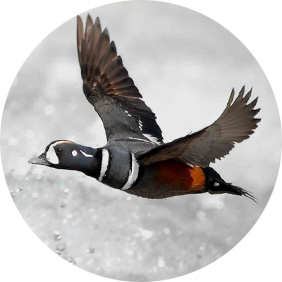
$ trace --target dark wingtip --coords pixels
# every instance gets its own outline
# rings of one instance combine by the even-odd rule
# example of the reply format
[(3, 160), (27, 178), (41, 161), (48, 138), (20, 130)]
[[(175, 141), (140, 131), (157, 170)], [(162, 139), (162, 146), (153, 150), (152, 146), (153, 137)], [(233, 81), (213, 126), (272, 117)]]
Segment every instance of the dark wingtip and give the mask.
[(77, 25), (78, 27), (83, 25), (83, 23), (82, 19), (80, 15), (77, 15), (76, 20), (77, 18)]
[(88, 12), (87, 16), (85, 29), (85, 33), (87, 33), (88, 29), (89, 31), (93, 25), (92, 17), (91, 17), (89, 13)]
[(256, 97), (252, 103), (253, 103), (253, 107), (257, 104), (258, 100), (258, 97)]
[(252, 93), (253, 88), (252, 87), (246, 95), (251, 95)]
[(260, 112), (261, 108), (257, 108), (259, 109), (253, 109), (252, 112), (254, 115), (255, 116)]
[(251, 109), (255, 109), (254, 108), (256, 105), (258, 101), (258, 97), (256, 97), (253, 101), (248, 104), (247, 107), (250, 107)]
[(108, 27), (104, 28), (103, 32), (105, 35), (109, 35), (108, 28), (106, 28)]
[(99, 26), (101, 26), (101, 22), (99, 17), (97, 16), (95, 20), (95, 21), (94, 25), (97, 26), (101, 27)]
[(112, 51), (116, 53), (117, 51), (116, 46), (113, 40), (110, 44), (110, 49), (111, 47)]
[(252, 92), (252, 88), (248, 91), (250, 92), (247, 92), (245, 96), (243, 98), (243, 103), (247, 104), (247, 103), (251, 96)]
[(104, 36), (108, 37), (109, 39), (109, 32), (107, 28), (107, 26), (103, 31)]
[(245, 84), (241, 89), (239, 93), (238, 97), (242, 98), (245, 92)]
[(228, 102), (227, 103), (227, 107), (230, 107), (234, 99), (235, 91), (234, 87), (233, 86)]

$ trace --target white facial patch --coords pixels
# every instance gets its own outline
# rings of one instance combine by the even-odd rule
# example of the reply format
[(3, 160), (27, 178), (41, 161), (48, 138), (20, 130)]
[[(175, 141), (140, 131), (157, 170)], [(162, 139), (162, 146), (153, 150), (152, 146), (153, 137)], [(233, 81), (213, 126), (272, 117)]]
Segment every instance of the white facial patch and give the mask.
[(77, 156), (78, 152), (75, 150), (72, 151), (72, 156), (75, 156), (73, 157)]
[(93, 155), (85, 153), (84, 151), (80, 150), (81, 153), (86, 157), (92, 157), (93, 159)]
[(69, 144), (73, 144), (73, 142), (65, 140), (61, 140), (59, 141), (58, 141), (52, 144), (49, 148), (49, 149), (46, 154), (46, 158), (50, 163), (55, 164), (59, 164), (59, 159), (56, 153), (55, 154), (55, 149), (54, 147), (59, 144), (65, 143)]
[(139, 172), (139, 164), (137, 162), (133, 153), (131, 153), (132, 155), (131, 168), (128, 179), (126, 183), (121, 189), (122, 190), (126, 190), (130, 188), (135, 182), (137, 179)]
[(59, 164), (59, 160), (57, 154), (56, 156), (54, 145), (55, 147), (56, 143), (52, 145), (51, 145), (48, 151), (47, 150), (46, 158), (50, 163), (55, 164)]
[(109, 151), (107, 149), (103, 149), (102, 152), (102, 157), (101, 168), (100, 175), (98, 179), (98, 181), (100, 181), (101, 182), (107, 171), (108, 166), (109, 162)]

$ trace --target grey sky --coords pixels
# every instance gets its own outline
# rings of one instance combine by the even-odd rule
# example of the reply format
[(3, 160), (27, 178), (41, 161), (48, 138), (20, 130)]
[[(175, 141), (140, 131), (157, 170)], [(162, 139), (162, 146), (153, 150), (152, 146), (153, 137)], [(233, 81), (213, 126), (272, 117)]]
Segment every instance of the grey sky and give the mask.
[[(280, 124), (277, 106), (270, 86), (262, 70), (251, 54), (233, 35), (213, 21), (193, 11), (169, 4), (139, 1), (141, 2), (126, 2), (104, 6), (89, 12), (94, 17), (99, 16), (103, 27), (108, 26), (111, 39), (115, 41), (118, 52), (122, 57), (124, 64), (146, 102), (156, 114), (158, 123), (162, 129), (165, 141), (169, 141), (211, 124), (222, 112), (227, 102), (231, 90), (234, 86), (237, 93), (244, 84), (248, 90), (253, 86), (253, 98), (259, 96), (258, 106), (262, 108), (260, 115), (262, 121), (255, 133), (251, 138), (236, 146), (227, 157), (213, 166), (224, 179), (253, 192), (260, 202), (256, 206), (245, 199), (222, 195), (218, 196), (203, 195), (169, 199), (165, 201), (145, 201), (134, 197), (130, 198), (130, 207), (133, 211), (129, 220), (132, 224), (128, 231), (129, 236), (139, 231), (146, 241), (136, 247), (135, 252), (155, 259), (156, 265), (161, 264), (158, 258), (163, 258), (174, 269), (169, 273), (158, 267), (158, 271), (144, 271), (146, 279), (160, 279), (172, 277), (192, 271), (212, 261), (232, 247), (251, 227), (263, 209), (274, 186), (279, 165), (281, 140)], [(41, 205), (34, 204), (33, 193), (43, 193), (41, 185), (47, 185), (49, 197), (58, 201), (65, 184), (77, 195), (77, 203), (70, 199), (68, 208), (72, 211), (79, 206), (80, 201), (86, 206), (97, 206), (106, 210), (105, 214), (110, 217), (116, 214), (116, 222), (123, 221), (126, 205), (121, 207), (115, 201), (126, 201), (127, 195), (104, 186), (80, 174), (29, 166), (26, 160), (40, 153), (50, 141), (58, 139), (69, 139), (79, 143), (91, 146), (103, 146), (106, 140), (102, 124), (97, 115), (82, 93), (82, 85), (76, 51), (76, 19), (71, 19), (48, 36), (29, 57), (19, 72), (11, 89), (4, 112), (1, 137), (3, 166), (10, 186), (27, 178), (23, 185), (27, 194), (16, 199), (16, 204), (22, 213), (43, 209), (45, 201), (43, 196)], [(192, 247), (183, 239), (164, 255), (161, 251), (162, 245), (154, 252), (144, 251), (144, 246), (148, 247), (152, 246), (147, 234), (155, 234), (164, 242), (164, 235), (157, 235), (159, 229), (169, 226), (172, 233), (187, 232), (192, 224), (198, 227), (204, 242), (212, 242), (204, 260), (179, 267), (186, 254), (178, 259), (178, 266), (174, 266), (169, 256), (185, 245), (188, 249)], [(35, 233), (44, 240), (48, 237), (53, 228), (36, 227), (38, 218), (27, 222), (34, 227)], [(237, 238), (230, 243), (217, 243), (228, 227), (233, 234), (225, 237)], [(184, 211), (187, 205), (198, 222), (188, 223)], [(154, 226), (146, 216), (154, 212), (159, 223), (166, 214), (165, 221)], [(103, 275), (119, 278), (127, 277), (113, 269), (111, 273), (102, 270)], [(56, 227), (60, 229), (61, 217), (54, 215), (51, 219)], [(102, 235), (106, 227), (101, 218), (99, 223), (102, 227), (94, 232)], [(149, 266), (141, 259), (138, 275)], [(181, 213), (176, 225), (170, 212)], [(224, 203), (224, 216), (216, 213), (220, 208), (220, 203)], [(114, 239), (109, 235), (107, 242), (115, 249)], [(97, 272), (96, 268), (88, 268), (87, 264), (80, 264), (82, 268)], [(66, 238), (73, 230), (64, 226)], [(214, 217), (206, 218), (211, 208), (214, 212)], [(106, 249), (103, 242), (97, 243), (97, 237), (94, 243)], [(101, 201), (116, 203), (111, 206), (106, 206)], [(209, 233), (215, 225), (219, 233)], [(37, 176), (44, 174), (45, 184)], [(213, 248), (220, 251), (209, 256)], [(78, 252), (77, 246), (73, 246), (72, 253)], [(56, 179), (55, 184), (48, 182), (50, 178)], [(91, 203), (86, 199), (84, 195), (90, 195)], [(138, 224), (134, 224), (134, 213), (138, 220)], [(140, 232), (139, 227), (152, 233)], [(123, 236), (118, 230), (116, 237)], [(114, 257), (114, 253), (109, 252), (109, 257)], [(236, 231), (238, 223), (242, 229)], [(81, 226), (83, 235), (87, 233)], [(135, 264), (133, 257), (129, 263)], [(201, 246), (202, 242), (193, 242)], [(200, 224), (204, 221), (206, 228)], [(101, 269), (104, 262), (101, 258)], [(189, 233), (186, 238), (194, 234)]]

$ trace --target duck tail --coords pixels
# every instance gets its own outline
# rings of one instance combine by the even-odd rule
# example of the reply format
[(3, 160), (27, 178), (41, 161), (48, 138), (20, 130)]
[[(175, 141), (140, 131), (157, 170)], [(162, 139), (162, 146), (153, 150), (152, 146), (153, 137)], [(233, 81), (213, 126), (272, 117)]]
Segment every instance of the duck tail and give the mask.
[(244, 196), (254, 201), (255, 202), (257, 202), (255, 197), (248, 191), (244, 189), (237, 186), (235, 186), (230, 183), (225, 182), (221, 177), (214, 169), (210, 167), (205, 167), (207, 168), (203, 168), (206, 178), (206, 185), (207, 191), (211, 194), (219, 194), (226, 193), (240, 196)]

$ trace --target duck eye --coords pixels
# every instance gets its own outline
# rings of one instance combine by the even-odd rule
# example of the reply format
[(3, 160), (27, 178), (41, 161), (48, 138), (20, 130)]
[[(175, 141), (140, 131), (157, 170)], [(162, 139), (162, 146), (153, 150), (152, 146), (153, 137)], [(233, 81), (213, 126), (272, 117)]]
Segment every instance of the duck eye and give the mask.
[(61, 153), (62, 152), (62, 148), (58, 148), (57, 151), (57, 153)]

